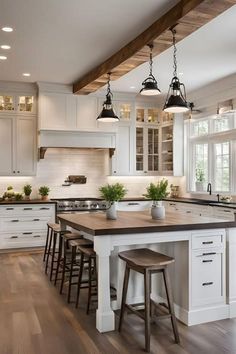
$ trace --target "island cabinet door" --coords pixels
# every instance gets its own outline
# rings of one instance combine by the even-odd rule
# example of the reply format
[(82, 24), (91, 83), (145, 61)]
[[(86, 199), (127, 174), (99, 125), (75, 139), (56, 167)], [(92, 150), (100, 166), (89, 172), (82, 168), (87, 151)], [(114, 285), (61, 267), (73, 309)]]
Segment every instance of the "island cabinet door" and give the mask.
[(192, 285), (192, 296), (191, 302), (193, 307), (198, 306), (210, 305), (222, 302), (224, 299), (224, 290), (223, 283), (224, 285), (223, 272), (223, 254), (222, 250), (218, 249), (213, 249), (209, 250), (193, 251), (192, 254), (192, 267), (191, 271)]

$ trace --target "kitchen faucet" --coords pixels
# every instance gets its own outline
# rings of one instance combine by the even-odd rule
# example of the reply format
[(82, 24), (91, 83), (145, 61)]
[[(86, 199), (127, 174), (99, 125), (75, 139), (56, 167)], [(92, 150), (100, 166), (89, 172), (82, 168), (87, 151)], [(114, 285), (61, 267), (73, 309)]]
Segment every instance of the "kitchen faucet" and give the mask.
[(210, 196), (212, 193), (212, 187), (211, 183), (208, 183), (207, 188), (207, 193), (208, 191)]

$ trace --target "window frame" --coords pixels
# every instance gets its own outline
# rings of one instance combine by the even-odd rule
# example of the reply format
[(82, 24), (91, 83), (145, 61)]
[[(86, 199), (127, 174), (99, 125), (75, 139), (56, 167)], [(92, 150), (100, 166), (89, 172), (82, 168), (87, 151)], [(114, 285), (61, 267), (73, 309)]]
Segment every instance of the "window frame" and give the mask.
[[(214, 120), (215, 116), (209, 116), (196, 119), (187, 122), (186, 132), (187, 138), (187, 142), (188, 152), (186, 158), (187, 192), (192, 193), (198, 193), (206, 194), (206, 191), (200, 192), (196, 191), (194, 186), (195, 178), (195, 172), (194, 168), (196, 159), (195, 155), (195, 144), (208, 144), (208, 180), (204, 183), (212, 183), (212, 192), (222, 194), (232, 194), (236, 193), (236, 124), (236, 112), (233, 117), (231, 111), (229, 119), (232, 129), (226, 130), (219, 132), (214, 132)], [(229, 191), (224, 191), (216, 190), (215, 185), (215, 165), (214, 148), (214, 144), (221, 143), (225, 142), (229, 142)], [(197, 122), (204, 121), (208, 120), (208, 134), (197, 136), (193, 136), (193, 132), (194, 130), (193, 125)], [(226, 116), (225, 112), (222, 116)]]

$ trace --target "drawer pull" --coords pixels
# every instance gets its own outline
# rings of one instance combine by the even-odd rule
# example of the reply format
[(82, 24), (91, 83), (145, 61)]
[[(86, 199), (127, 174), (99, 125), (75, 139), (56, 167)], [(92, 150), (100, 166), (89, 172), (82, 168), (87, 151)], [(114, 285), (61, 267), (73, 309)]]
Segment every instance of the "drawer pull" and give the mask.
[(23, 232), (23, 235), (31, 235), (33, 233), (31, 232)]
[(206, 253), (203, 253), (202, 256), (215, 255), (217, 253), (215, 252), (210, 252)]
[(40, 238), (42, 236), (40, 235), (35, 235), (32, 237), (36, 238)]
[(231, 210), (223, 210), (223, 212), (230, 213), (231, 213)]
[(11, 222), (19, 222), (19, 220), (18, 219), (15, 219), (11, 220)]
[(190, 213), (192, 212), (188, 210), (187, 212), (186, 210), (186, 213)]
[(206, 282), (201, 284), (203, 285), (201, 286), (206, 286), (213, 285), (213, 282)]
[(50, 210), (50, 208), (45, 207), (41, 207), (40, 210)]
[(209, 263), (214, 261), (210, 259), (208, 260), (202, 260), (203, 263)]
[(137, 202), (131, 202), (129, 203), (127, 204), (132, 206), (135, 205), (139, 205), (139, 203)]
[(14, 210), (14, 208), (6, 208), (6, 210)]
[(213, 241), (203, 241), (202, 244), (205, 245), (209, 244), (213, 244)]
[(176, 204), (174, 203), (169, 203), (170, 206), (176, 206)]
[(9, 238), (13, 239), (17, 239), (19, 237), (17, 236), (12, 236)]
[(32, 210), (32, 208), (25, 208), (22, 210)]
[(34, 221), (40, 221), (40, 219), (36, 219), (38, 218), (34, 219), (32, 220)]

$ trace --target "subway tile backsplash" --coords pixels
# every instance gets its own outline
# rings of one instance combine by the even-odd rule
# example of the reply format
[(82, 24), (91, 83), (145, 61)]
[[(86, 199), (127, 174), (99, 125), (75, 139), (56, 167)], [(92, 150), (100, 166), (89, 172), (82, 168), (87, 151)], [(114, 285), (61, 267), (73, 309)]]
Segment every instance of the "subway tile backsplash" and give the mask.
[[(99, 193), (98, 188), (105, 183), (111, 183), (120, 182), (124, 184), (128, 191), (127, 196), (132, 197), (141, 196), (146, 191), (146, 187), (150, 182), (154, 182), (163, 177), (134, 176), (118, 177), (109, 176), (109, 157), (108, 150), (82, 149), (53, 149), (49, 148), (45, 154), (45, 158), (39, 161), (37, 167), (37, 175), (32, 177), (0, 177), (0, 196), (4, 193), (8, 185), (12, 185), (15, 191), (21, 192), (24, 184), (29, 183), (33, 186), (32, 198), (38, 198), (38, 188), (42, 185), (47, 185), (51, 188), (50, 197), (53, 198), (80, 197), (98, 197)], [(87, 184), (73, 184), (70, 186), (61, 186), (65, 179), (71, 174), (76, 175), (85, 175), (87, 178)], [(185, 186), (185, 181), (184, 177), (167, 177), (169, 182), (180, 186), (183, 194)]]

